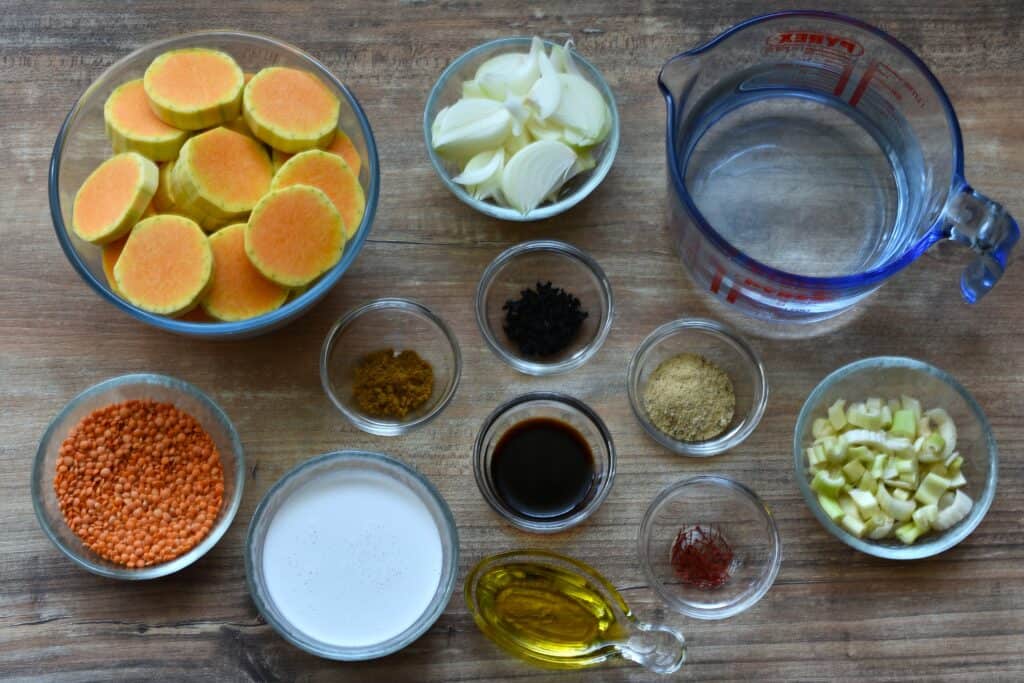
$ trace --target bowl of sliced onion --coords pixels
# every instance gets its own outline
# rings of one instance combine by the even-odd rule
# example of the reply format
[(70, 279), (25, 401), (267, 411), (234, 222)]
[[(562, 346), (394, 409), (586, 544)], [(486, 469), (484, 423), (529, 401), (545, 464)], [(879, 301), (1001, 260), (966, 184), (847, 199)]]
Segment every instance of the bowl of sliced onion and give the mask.
[(827, 530), (849, 546), (876, 557), (901, 560), (919, 559), (936, 555), (960, 543), (978, 527), (994, 499), (998, 475), (996, 443), (990, 425), (975, 398), (949, 374), (927, 363), (904, 357), (875, 357), (857, 361), (832, 372), (814, 389), (801, 409), (794, 432), (793, 451), (797, 482), (811, 511)]
[(619, 143), (619, 118), (613, 94), (600, 71), (577, 53), (571, 40), (563, 45), (533, 37), (512, 37), (484, 43), (456, 58), (443, 72), (429, 94), (424, 113), (423, 128), (428, 153), (435, 171), (456, 197), (486, 215), (510, 221), (534, 221), (560, 214), (583, 200), (601, 183), (612, 165)]

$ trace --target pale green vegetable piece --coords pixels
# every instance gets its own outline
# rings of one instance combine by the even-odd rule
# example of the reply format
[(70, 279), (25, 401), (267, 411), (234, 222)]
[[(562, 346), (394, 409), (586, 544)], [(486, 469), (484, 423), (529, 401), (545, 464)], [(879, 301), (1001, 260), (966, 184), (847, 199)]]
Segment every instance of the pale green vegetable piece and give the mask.
[(927, 411), (925, 415), (932, 422), (936, 424), (938, 432), (943, 438), (945, 443), (943, 455), (948, 456), (956, 448), (957, 440), (957, 431), (954, 423), (947, 411), (941, 408), (936, 408)]
[(875, 453), (865, 446), (852, 446), (847, 449), (846, 453), (846, 457), (852, 460), (856, 460), (867, 466), (871, 466), (875, 457)]
[(859, 538), (865, 534), (867, 528), (864, 522), (845, 514), (840, 523), (843, 528), (853, 535)]
[(840, 474), (834, 474), (824, 470), (820, 470), (815, 475), (810, 484), (811, 488), (817, 492), (834, 498), (837, 497), (845, 482), (845, 478)]
[(877, 480), (870, 471), (865, 471), (858, 483), (857, 487), (863, 490), (868, 491), (874, 494), (877, 490)]
[(967, 481), (962, 472), (958, 472), (950, 478), (949, 483), (950, 488), (959, 488), (966, 485)]
[[(910, 500), (909, 488), (899, 488), (892, 491), (892, 496), (898, 500), (905, 501)], [(886, 486), (887, 485), (891, 487), (896, 483), (900, 482), (886, 482)]]
[(882, 479), (887, 464), (889, 459), (888, 455), (883, 453), (875, 456), (870, 471), (873, 477), (877, 479)]
[(504, 150), (499, 148), (495, 151), (485, 151), (478, 154), (468, 161), (460, 175), (453, 178), (454, 182), (464, 185), (477, 185), (487, 182), (496, 176), (499, 177), (504, 166)]
[(876, 497), (881, 508), (886, 514), (899, 521), (905, 521), (910, 519), (916, 506), (914, 502), (909, 500), (905, 501), (894, 498), (889, 494), (884, 485), (879, 485), (877, 490)]
[[(950, 528), (964, 519), (970, 512), (973, 506), (973, 500), (959, 489), (957, 489), (951, 501), (945, 505), (940, 500), (938, 514), (933, 525), (936, 529), (945, 530)], [(947, 500), (944, 495), (943, 500)]]
[(462, 87), (462, 98), (486, 98), (487, 96), (479, 84), (474, 80), (468, 80), (463, 82)]
[(847, 425), (846, 413), (845, 409), (846, 401), (840, 398), (831, 405), (828, 410), (828, 419), (835, 431), (840, 430)]
[(812, 436), (815, 438), (820, 438), (826, 436), (834, 435), (836, 431), (831, 422), (825, 418), (816, 418), (812, 424)]
[(938, 514), (938, 508), (936, 504), (930, 504), (918, 508), (913, 515), (913, 520), (916, 525), (925, 531), (929, 530), (936, 521)]
[(814, 467), (823, 464), (826, 459), (825, 451), (821, 445), (815, 445), (808, 447), (805, 451), (809, 466)]
[(902, 409), (895, 412), (892, 419), (892, 426), (889, 433), (895, 436), (913, 439), (917, 437), (917, 421), (912, 411)]
[(906, 545), (912, 545), (920, 536), (924, 531), (914, 523), (910, 522), (898, 528), (895, 533), (898, 538)]
[(916, 399), (905, 395), (901, 396), (901, 407), (904, 409), (911, 410), (917, 419), (921, 418), (922, 413), (921, 403)]
[(945, 449), (945, 441), (939, 432), (932, 432), (923, 440), (919, 451), (919, 458), (920, 462), (925, 463), (939, 462), (943, 460)]
[(928, 504), (937, 503), (939, 499), (950, 487), (950, 481), (933, 473), (929, 473), (921, 482), (920, 485), (915, 493), (914, 498), (923, 504)]
[(846, 517), (849, 517), (855, 519), (861, 519), (859, 510), (851, 497), (846, 492), (838, 497), (838, 502)]
[(874, 495), (869, 492), (858, 489), (854, 489), (849, 492), (849, 495), (857, 507), (862, 519), (866, 519), (879, 511), (879, 505)]
[(858, 482), (866, 472), (864, 466), (857, 460), (851, 460), (842, 467), (842, 470), (847, 480), (851, 482)]
[(884, 517), (873, 517), (872, 520), (876, 526), (869, 532), (868, 537), (873, 540), (879, 540), (887, 538), (891, 535), (895, 522), (891, 517), (886, 516)]
[(864, 403), (853, 403), (847, 411), (847, 421), (852, 425), (867, 430), (878, 430), (882, 428), (882, 419), (880, 406), (871, 407)]
[(820, 505), (827, 515), (834, 521), (838, 521), (845, 514), (842, 508), (836, 500), (836, 499), (819, 493), (817, 497)]

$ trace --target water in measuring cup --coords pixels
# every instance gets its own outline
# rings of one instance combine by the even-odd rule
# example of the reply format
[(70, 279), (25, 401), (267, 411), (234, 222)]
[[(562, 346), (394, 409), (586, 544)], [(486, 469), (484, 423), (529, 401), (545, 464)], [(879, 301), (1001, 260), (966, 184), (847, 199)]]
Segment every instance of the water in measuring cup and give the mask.
[(677, 150), (685, 165), (685, 183), (697, 207), (711, 225), (737, 249), (762, 263), (783, 271), (806, 276), (830, 277), (860, 273), (880, 265), (903, 251), (918, 234), (910, 215), (912, 189), (907, 177), (918, 177), (919, 169), (908, 169), (916, 155), (905, 153), (910, 140), (899, 140), (892, 145), (893, 131), (878, 130), (860, 113), (840, 99), (799, 90), (775, 88), (751, 94), (732, 87), (706, 109), (712, 122), (689, 150)]

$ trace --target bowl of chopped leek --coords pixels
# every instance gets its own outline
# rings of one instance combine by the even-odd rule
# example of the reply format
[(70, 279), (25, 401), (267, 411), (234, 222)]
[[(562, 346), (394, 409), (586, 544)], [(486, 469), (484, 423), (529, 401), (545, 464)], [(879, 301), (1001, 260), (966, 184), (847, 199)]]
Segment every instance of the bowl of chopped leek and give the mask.
[(812, 392), (800, 411), (794, 434), (793, 450), (797, 481), (811, 511), (829, 532), (856, 550), (886, 559), (909, 560), (934, 556), (960, 543), (979, 525), (993, 501), (997, 480), (997, 447), (989, 423), (975, 398), (947, 372), (926, 363), (905, 357), (875, 357), (857, 361), (832, 372)]
[(619, 144), (619, 118), (613, 93), (599, 70), (576, 52), (572, 41), (562, 45), (535, 37), (511, 37), (484, 43), (458, 57), (444, 70), (427, 97), (423, 125), (426, 145), (433, 167), (449, 190), (464, 203), (487, 215), (508, 221), (535, 221), (555, 216), (578, 204), (600, 184), (610, 169)]

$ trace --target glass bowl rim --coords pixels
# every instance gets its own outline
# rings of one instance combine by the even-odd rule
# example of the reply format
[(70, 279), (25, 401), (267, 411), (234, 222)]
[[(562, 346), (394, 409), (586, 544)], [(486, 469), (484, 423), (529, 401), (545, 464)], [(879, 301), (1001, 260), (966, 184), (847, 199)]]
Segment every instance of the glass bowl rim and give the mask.
[[(581, 367), (600, 350), (610, 333), (615, 313), (614, 298), (609, 279), (596, 260), (578, 247), (563, 241), (547, 239), (539, 239), (519, 243), (504, 250), (490, 262), (483, 272), (477, 285), (475, 297), (475, 314), (478, 327), (487, 345), (500, 359), (521, 373), (536, 376), (544, 376), (562, 373)], [(604, 319), (592, 338), (573, 356), (557, 362), (530, 361), (508, 352), (499, 342), (491, 330), (487, 320), (486, 292), (502, 269), (518, 257), (537, 252), (551, 253), (582, 265), (598, 281), (601, 309)]]
[[(794, 475), (806, 504), (822, 526), (833, 536), (857, 551), (879, 558), (900, 561), (924, 559), (942, 553), (963, 541), (978, 527), (990, 508), (995, 496), (998, 480), (998, 449), (990, 424), (980, 405), (968, 391), (949, 373), (933, 365), (913, 358), (900, 356), (873, 356), (848, 363), (832, 371), (819, 382), (805, 400), (798, 415), (793, 438)], [(939, 535), (930, 537), (908, 546), (888, 546), (869, 540), (854, 537), (832, 521), (821, 509), (805, 475), (804, 450), (800, 435), (804, 424), (813, 418), (811, 411), (820, 398), (837, 383), (862, 371), (887, 368), (901, 368), (929, 375), (944, 383), (962, 398), (979, 424), (989, 465), (989, 472), (982, 486), (981, 492), (966, 520)]]
[[(529, 222), (542, 220), (561, 214), (584, 200), (606, 177), (614, 161), (620, 143), (620, 120), (615, 97), (610, 86), (602, 73), (572, 46), (572, 58), (589, 74), (591, 83), (596, 85), (609, 107), (612, 119), (612, 125), (599, 163), (576, 191), (557, 202), (540, 206), (524, 215), (510, 207), (504, 207), (472, 197), (462, 186), (453, 181), (442, 160), (432, 147), (432, 123), (429, 118), (430, 111), (441, 96), (441, 92), (451, 78), (458, 76), (465, 64), (483, 53), (505, 47), (511, 47), (531, 43), (533, 36), (522, 35), (496, 39), (480, 44), (461, 54), (444, 69), (431, 89), (425, 104), (423, 116), (423, 130), (425, 145), (433, 168), (447, 188), (463, 203), (488, 216), (514, 222)], [(541, 37), (545, 47), (560, 46), (555, 42)]]
[[(645, 512), (638, 530), (637, 541), (638, 552), (643, 573), (654, 590), (670, 607), (687, 616), (705, 620), (717, 620), (734, 616), (748, 609), (761, 600), (774, 584), (781, 566), (783, 557), (781, 537), (773, 514), (765, 502), (748, 486), (729, 477), (718, 474), (702, 474), (686, 478), (667, 485), (654, 497)], [(648, 557), (646, 542), (650, 538), (654, 514), (668, 499), (687, 488), (695, 485), (709, 485), (739, 496), (752, 503), (768, 526), (771, 555), (757, 581), (756, 588), (753, 592), (741, 594), (732, 602), (721, 607), (707, 608), (686, 601), (667, 591), (655, 574)]]
[[(372, 229), (379, 199), (380, 171), (376, 143), (367, 117), (356, 97), (322, 62), (292, 44), (259, 33), (231, 30), (205, 30), (188, 32), (142, 45), (114, 62), (100, 73), (78, 97), (62, 123), (51, 154), (47, 179), (49, 208), (54, 229), (63, 252), (79, 276), (101, 297), (138, 320), (158, 329), (194, 338), (211, 338), (244, 337), (268, 332), (302, 314), (327, 294), (338, 282), (360, 253)], [(203, 38), (216, 39), (220, 38), (239, 39), (287, 52), (309, 64), (336, 89), (340, 92), (352, 110), (367, 148), (366, 165), (369, 177), (363, 218), (354, 237), (346, 242), (346, 248), (340, 261), (304, 292), (275, 310), (248, 320), (228, 322), (191, 322), (150, 313), (129, 303), (113, 293), (86, 265), (73, 243), (68, 226), (64, 223), (60, 200), (59, 181), (61, 162), (71, 123), (76, 119), (85, 102), (93, 98), (98, 83), (105, 80), (116, 70), (147, 52), (160, 47), (172, 48), (180, 43)]]
[[(246, 533), (244, 552), (244, 564), (248, 591), (259, 612), (279, 635), (294, 646), (320, 657), (337, 661), (360, 661), (382, 657), (403, 649), (423, 635), (445, 611), (453, 593), (458, 573), (460, 553), (458, 529), (446, 500), (430, 480), (415, 468), (396, 457), (377, 452), (358, 449), (342, 449), (321, 454), (293, 466), (274, 483), (262, 497), (253, 514)], [(307, 471), (323, 464), (341, 461), (366, 462), (408, 474), (421, 485), (438, 506), (445, 525), (437, 530), (442, 538), (447, 534), (451, 543), (451, 562), (443, 563), (437, 589), (442, 597), (434, 607), (423, 612), (407, 629), (388, 640), (374, 645), (346, 648), (335, 646), (320, 648), (313, 643), (305, 641), (279, 622), (257, 591), (253, 556), (257, 523), (284, 487)]]
[[(718, 455), (739, 445), (755, 431), (765, 413), (770, 392), (764, 364), (760, 356), (745, 338), (729, 327), (715, 320), (699, 318), (681, 318), (660, 325), (644, 338), (631, 357), (627, 369), (627, 392), (632, 411), (647, 433), (665, 448), (679, 455), (702, 458)], [(642, 370), (641, 361), (654, 346), (677, 333), (692, 330), (705, 333), (735, 347), (756, 381), (750, 409), (738, 428), (706, 441), (688, 442), (675, 440), (653, 425), (644, 410), (639, 393), (639, 377)]]
[[(520, 530), (543, 534), (557, 533), (577, 526), (594, 514), (601, 506), (613, 488), (617, 464), (617, 456), (611, 433), (600, 416), (583, 401), (567, 394), (550, 391), (532, 391), (515, 397), (500, 404), (485, 418), (474, 441), (472, 456), (474, 475), (479, 491), (491, 508), (503, 519)], [(580, 414), (596, 429), (607, 453), (607, 465), (605, 474), (594, 496), (583, 508), (568, 516), (550, 521), (540, 521), (519, 515), (515, 510), (503, 504), (498, 495), (487, 483), (488, 479), (483, 463), (485, 455), (484, 439), (499, 419), (511, 410), (522, 405), (542, 401), (556, 403)]]
[[(463, 361), (458, 341), (452, 329), (437, 315), (423, 304), (411, 299), (399, 297), (386, 297), (376, 299), (352, 309), (336, 321), (328, 332), (321, 347), (319, 366), (321, 386), (334, 406), (355, 426), (365, 432), (379, 436), (396, 436), (403, 435), (433, 420), (450, 404), (455, 395), (461, 379)], [(413, 420), (400, 422), (378, 419), (350, 410), (333, 390), (329, 368), (330, 356), (340, 336), (365, 314), (382, 310), (393, 310), (420, 317), (440, 331), (447, 342), (453, 355), (452, 382), (430, 411)]]
[[(218, 543), (232, 523), (239, 509), (243, 494), (246, 468), (244, 452), (239, 435), (229, 417), (217, 403), (194, 385), (171, 376), (154, 373), (130, 373), (109, 378), (94, 384), (77, 394), (51, 419), (40, 440), (33, 463), (31, 477), (31, 497), (36, 518), (49, 540), (78, 566), (96, 575), (119, 580), (148, 580), (170, 575), (196, 562)], [(188, 395), (203, 404), (220, 424), (226, 428), (235, 459), (234, 478), (234, 496), (225, 504), (224, 513), (218, 522), (200, 542), (189, 551), (167, 562), (142, 568), (118, 568), (105, 566), (81, 555), (65, 544), (54, 530), (43, 507), (42, 485), (46, 475), (43, 471), (46, 447), (55, 437), (57, 426), (66, 416), (86, 400), (122, 386), (136, 384), (161, 386)]]

